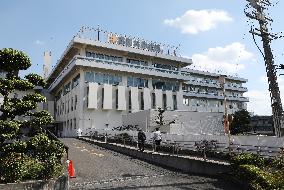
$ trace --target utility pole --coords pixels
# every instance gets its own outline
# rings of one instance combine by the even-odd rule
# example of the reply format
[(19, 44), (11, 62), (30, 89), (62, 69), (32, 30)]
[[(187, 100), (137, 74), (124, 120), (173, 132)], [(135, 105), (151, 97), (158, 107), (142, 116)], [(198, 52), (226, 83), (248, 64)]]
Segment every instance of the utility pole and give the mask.
[[(275, 131), (276, 136), (279, 137), (283, 136), (283, 132), (281, 135), (281, 128), (283, 131), (283, 126), (282, 121), (283, 111), (277, 79), (276, 70), (274, 63), (274, 59), (270, 44), (273, 39), (279, 38), (275, 34), (269, 33), (268, 26), (274, 21), (266, 15), (265, 10), (274, 5), (268, 0), (246, 0), (248, 3), (244, 11), (246, 16), (250, 19), (258, 22), (259, 28), (255, 28), (254, 29), (252, 25), (250, 32), (253, 36), (254, 41), (257, 47), (261, 53), (264, 59), (265, 63), (268, 81), (270, 94), (272, 111)], [(256, 44), (255, 36), (259, 36), (261, 39), (264, 52), (260, 49), (257, 43)]]

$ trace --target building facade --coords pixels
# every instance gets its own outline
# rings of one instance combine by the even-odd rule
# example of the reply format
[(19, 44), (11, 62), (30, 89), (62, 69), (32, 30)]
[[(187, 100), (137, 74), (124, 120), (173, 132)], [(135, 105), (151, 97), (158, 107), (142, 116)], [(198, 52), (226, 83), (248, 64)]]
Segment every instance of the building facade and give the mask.
[[(109, 129), (122, 125), (122, 116), (131, 113), (138, 112), (144, 110), (154, 110), (160, 107), (169, 110), (176, 110), (206, 112), (224, 112), (224, 91), (219, 82), (220, 74), (211, 73), (188, 69), (185, 68), (193, 63), (191, 59), (177, 56), (177, 48), (175, 48), (156, 43), (106, 32), (98, 29), (82, 28), (78, 34), (73, 38), (47, 79), (49, 86), (48, 91), (55, 97), (54, 104), (54, 112), (55, 120), (62, 123), (60, 131), (62, 136), (75, 136), (79, 128), (82, 130), (90, 128), (104, 128)], [(248, 80), (229, 76), (226, 76), (225, 91), (227, 102), (228, 113), (232, 113), (240, 109), (245, 109), (247, 100), (242, 94), (248, 90), (242, 85)]]
[(271, 135), (269, 136), (275, 135), (273, 120), (273, 117), (271, 116), (252, 116), (250, 125), (252, 130), (252, 134), (265, 135)]

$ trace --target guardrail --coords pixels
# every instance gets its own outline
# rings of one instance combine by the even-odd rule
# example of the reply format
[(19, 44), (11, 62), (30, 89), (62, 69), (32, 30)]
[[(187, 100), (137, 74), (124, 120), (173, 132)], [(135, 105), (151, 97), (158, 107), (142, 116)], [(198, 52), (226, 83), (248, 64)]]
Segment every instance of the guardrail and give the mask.
[[(54, 134), (47, 129), (45, 129), (46, 132), (49, 138), (53, 139), (51, 140), (60, 141), (61, 142)], [(68, 160), (69, 158), (69, 153), (68, 155), (69, 147), (64, 144), (63, 144), (66, 151), (67, 157)]]
[[(250, 153), (254, 153), (266, 158), (274, 158), (279, 156), (284, 153), (284, 146), (268, 146), (262, 145), (244, 144), (238, 143), (231, 141), (231, 143), (220, 141), (214, 139), (210, 139), (188, 140), (175, 140), (168, 136), (164, 136), (160, 148), (161, 151), (171, 152), (172, 154), (183, 155), (197, 155), (201, 156), (206, 160), (207, 156), (219, 158), (226, 158), (231, 154)], [(125, 146), (137, 146), (138, 142), (137, 131), (111, 131), (101, 130), (91, 129), (83, 136), (88, 136), (95, 139), (107, 142), (113, 142), (121, 144)], [(147, 138), (145, 142), (145, 147), (149, 149), (153, 150), (154, 148), (153, 138), (151, 133), (146, 133)]]

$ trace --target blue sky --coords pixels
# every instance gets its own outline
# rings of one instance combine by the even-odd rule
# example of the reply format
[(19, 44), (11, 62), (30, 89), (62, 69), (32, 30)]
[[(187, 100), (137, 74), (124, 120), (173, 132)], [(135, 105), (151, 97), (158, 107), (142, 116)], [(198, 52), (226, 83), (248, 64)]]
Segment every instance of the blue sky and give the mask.
[[(44, 50), (51, 50), (53, 65), (57, 61), (69, 42), (82, 26), (96, 27), (98, 25), (105, 30), (141, 37), (150, 40), (173, 45), (181, 45), (181, 55), (193, 58), (194, 63), (192, 67), (204, 70), (215, 71), (219, 70), (227, 74), (237, 75), (250, 80), (246, 85), (250, 91), (244, 95), (250, 98), (248, 110), (260, 115), (266, 115), (271, 114), (270, 102), (264, 64), (261, 56), (254, 44), (251, 35), (247, 32), (250, 28), (246, 21), (243, 11), (246, 0), (201, 0), (197, 1), (181, 0), (84, 0), (80, 1), (70, 0), (51, 0), (47, 1), (29, 0), (10, 0), (0, 2), (0, 48), (9, 47), (24, 51), (30, 56), (33, 64), (29, 71), (42, 74), (43, 54)], [(281, 2), (271, 10), (270, 16), (274, 18), (273, 28), (274, 32), (284, 31), (283, 17), (284, 2)], [(272, 47), (274, 51), (276, 64), (284, 64), (284, 39), (273, 41)], [(284, 96), (284, 75), (279, 80), (280, 90)]]

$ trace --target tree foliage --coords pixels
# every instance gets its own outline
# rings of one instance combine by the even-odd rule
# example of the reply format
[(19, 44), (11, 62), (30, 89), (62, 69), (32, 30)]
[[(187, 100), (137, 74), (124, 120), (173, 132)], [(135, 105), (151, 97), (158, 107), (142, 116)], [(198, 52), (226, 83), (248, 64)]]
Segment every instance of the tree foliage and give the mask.
[[(37, 86), (45, 87), (46, 83), (42, 77), (36, 74), (27, 74), (24, 80), (18, 76), (19, 71), (28, 69), (31, 65), (30, 59), (25, 53), (9, 48), (4, 49), (0, 50), (0, 71), (4, 71), (6, 74), (4, 78), (0, 78), (0, 93), (4, 99), (0, 107), (0, 182), (13, 182), (32, 179), (46, 179), (58, 175), (62, 170), (61, 159), (65, 152), (64, 147), (62, 143), (49, 138), (42, 127), (44, 125), (50, 124), (53, 120), (52, 116), (45, 110), (41, 111), (37, 110), (38, 103), (45, 102), (46, 98), (32, 90)], [(22, 91), (26, 91), (25, 95), (21, 96), (19, 95)], [(22, 120), (18, 120), (19, 116), (24, 118)]]
[(238, 111), (233, 114), (233, 120), (231, 124), (230, 125), (230, 131), (232, 135), (240, 134), (246, 132), (250, 131), (251, 130), (250, 123), (251, 119), (250, 115), (248, 111), (243, 109), (243, 110)]
[(13, 48), (5, 48), (0, 51), (0, 70), (5, 71), (6, 71), (10, 74), (14, 74), (14, 73), (19, 71), (20, 70), (24, 70), (28, 69), (31, 65), (31, 62), (29, 57), (24, 53), (20, 51), (12, 49)]
[(164, 112), (167, 110), (160, 108), (158, 108), (158, 114), (156, 116), (155, 120), (156, 124), (161, 126), (166, 125), (172, 124), (175, 123), (175, 120), (170, 121), (166, 121), (164, 117)]

